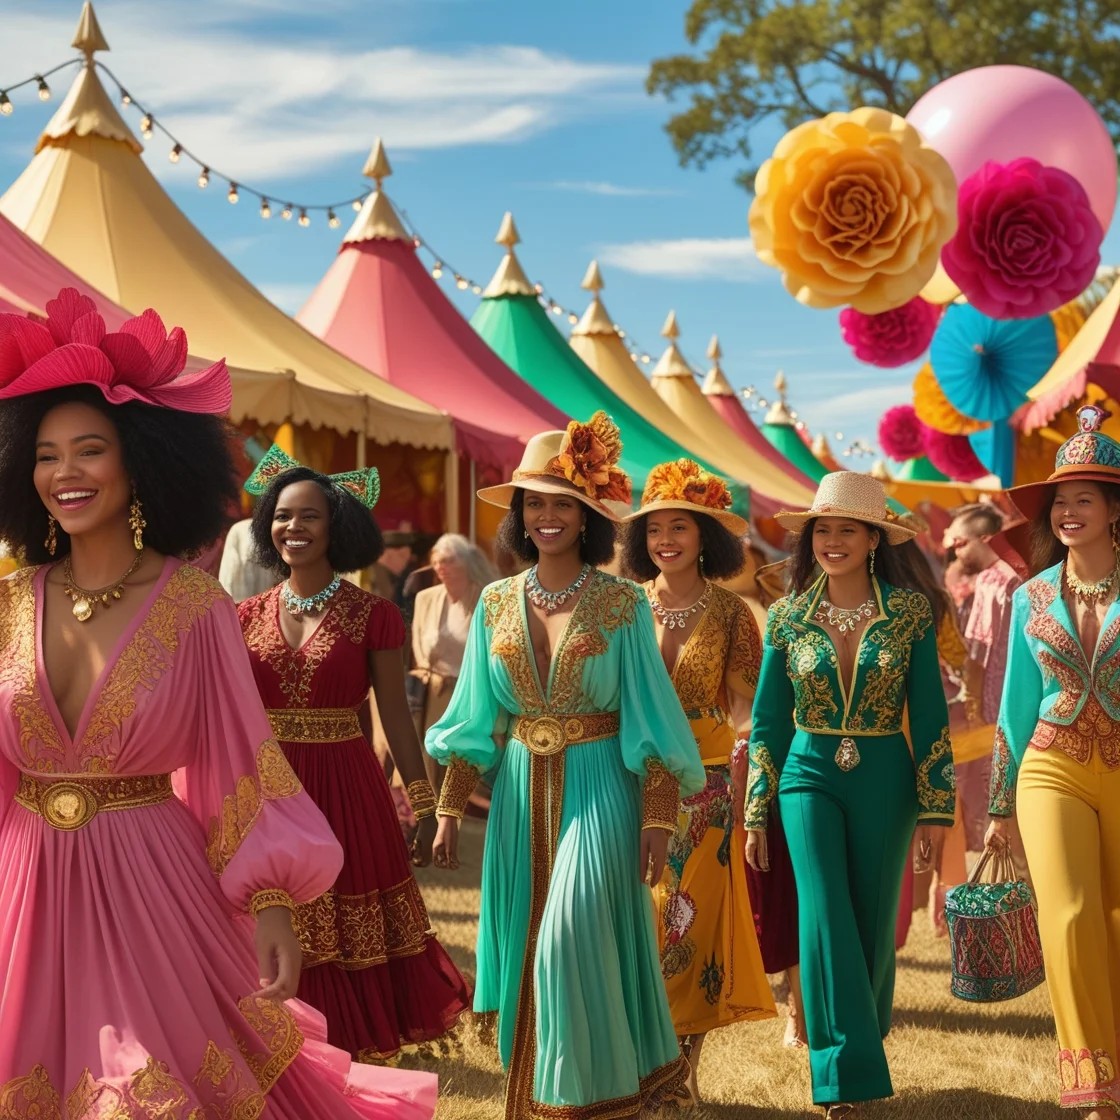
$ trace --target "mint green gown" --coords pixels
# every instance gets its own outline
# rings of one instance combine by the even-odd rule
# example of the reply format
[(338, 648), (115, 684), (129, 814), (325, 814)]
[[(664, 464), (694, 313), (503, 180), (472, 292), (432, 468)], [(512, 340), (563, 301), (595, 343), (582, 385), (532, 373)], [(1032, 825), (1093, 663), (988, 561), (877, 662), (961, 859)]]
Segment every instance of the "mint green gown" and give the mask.
[[(476, 1012), (497, 1012), (499, 1055), (508, 1072), (506, 1119), (634, 1117), (683, 1080), (684, 1069), (659, 966), (650, 889), (639, 880), (639, 839), (643, 821), (674, 827), (678, 798), (702, 790), (706, 778), (695, 742), (660, 656), (646, 595), (631, 582), (596, 571), (577, 603), (555, 651), (547, 683), (540, 682), (528, 635), (523, 574), (487, 587), (473, 618), (462, 670), (448, 711), (427, 733), (427, 750), (449, 768), (442, 804), (464, 803), (478, 773), (488, 773), (494, 786), (484, 854), (477, 954)], [(590, 716), (585, 728), (599, 731), (614, 721), (619, 729), (591, 741), (560, 742), (531, 732), (517, 717), (552, 717), (568, 739), (580, 739), (580, 724)], [(496, 729), (509, 737), (501, 749), (492, 737)], [(536, 743), (532, 751), (518, 734)]]

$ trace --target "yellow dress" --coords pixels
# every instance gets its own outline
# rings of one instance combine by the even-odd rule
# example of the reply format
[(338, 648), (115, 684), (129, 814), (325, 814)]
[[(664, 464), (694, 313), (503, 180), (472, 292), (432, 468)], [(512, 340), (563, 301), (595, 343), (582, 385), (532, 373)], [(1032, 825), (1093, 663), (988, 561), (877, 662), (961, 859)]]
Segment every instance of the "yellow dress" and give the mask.
[(654, 893), (661, 965), (677, 1035), (698, 1034), (732, 1023), (776, 1016), (773, 998), (764, 971), (748, 890), (745, 860), (745, 831), (734, 823), (729, 760), (735, 741), (729, 697), (731, 691), (750, 701), (758, 678), (761, 656), (760, 633), (749, 608), (737, 595), (713, 584), (710, 602), (678, 657), (671, 677), (699, 748), (706, 774), (705, 790), (681, 801), (677, 830), (670, 839), (666, 873)]

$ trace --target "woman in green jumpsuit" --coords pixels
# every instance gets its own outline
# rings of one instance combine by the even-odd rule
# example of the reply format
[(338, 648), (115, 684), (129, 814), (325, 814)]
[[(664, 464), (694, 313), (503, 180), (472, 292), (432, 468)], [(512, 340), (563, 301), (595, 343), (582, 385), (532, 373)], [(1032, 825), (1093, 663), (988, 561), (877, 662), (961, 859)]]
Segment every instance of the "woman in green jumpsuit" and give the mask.
[[(770, 803), (778, 797), (798, 889), (800, 954), (814, 1102), (823, 1105), (830, 1120), (856, 1115), (855, 1102), (889, 1096), (893, 1091), (882, 1042), (890, 1027), (895, 967), (894, 933), (902, 877), (912, 836), (916, 839), (916, 869), (934, 863), (942, 827), (953, 824), (954, 780), (946, 703), (940, 677), (933, 614), (929, 598), (914, 589), (892, 547), (914, 536), (887, 513), (882, 485), (870, 476), (842, 471), (825, 476), (809, 511), (778, 514), (779, 522), (797, 533), (791, 593), (770, 608), (752, 724), (746, 816), (748, 862), (766, 871), (765, 827)], [(909, 744), (903, 727), (908, 714)]]

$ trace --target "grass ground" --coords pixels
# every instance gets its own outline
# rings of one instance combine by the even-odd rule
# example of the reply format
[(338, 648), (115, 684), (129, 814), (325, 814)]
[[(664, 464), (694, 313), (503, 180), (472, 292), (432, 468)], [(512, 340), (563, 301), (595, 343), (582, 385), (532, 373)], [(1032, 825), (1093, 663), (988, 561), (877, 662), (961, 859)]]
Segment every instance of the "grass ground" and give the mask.
[[(1044, 987), (1008, 1004), (983, 1006), (964, 1003), (949, 995), (948, 942), (934, 939), (923, 914), (916, 914), (908, 943), (899, 956), (894, 1026), (886, 1044), (896, 1097), (864, 1107), (865, 1120), (1055, 1120), (1064, 1114), (1056, 1107), (1056, 1047), (1048, 997)], [(706, 1105), (686, 1115), (692, 1120), (791, 1120), (822, 1115), (812, 1108), (806, 1054), (781, 1046), (784, 1018), (759, 1023), (735, 1025), (712, 1033), (704, 1046), (699, 1078)], [(461, 833), (462, 869), (455, 875), (426, 869), (418, 875), (434, 926), (459, 967), (473, 976), (483, 825), (468, 818)], [(465, 1030), (461, 1049), (442, 1060), (411, 1059), (409, 1063), (440, 1073), (441, 1099), (436, 1120), (502, 1120), (504, 1078), (493, 1048)]]

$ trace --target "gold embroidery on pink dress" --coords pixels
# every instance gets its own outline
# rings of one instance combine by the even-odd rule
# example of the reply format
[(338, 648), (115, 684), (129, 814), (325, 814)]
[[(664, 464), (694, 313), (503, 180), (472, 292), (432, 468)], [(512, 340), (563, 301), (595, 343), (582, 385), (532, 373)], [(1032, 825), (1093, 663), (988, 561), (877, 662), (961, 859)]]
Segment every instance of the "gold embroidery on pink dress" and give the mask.
[(51, 1084), (46, 1068), (39, 1063), (25, 1076), (10, 1081), (0, 1087), (0, 1117), (10, 1120), (62, 1120), (60, 1096)]
[(239, 1001), (238, 1008), (256, 1037), (234, 1036), (241, 1053), (262, 1091), (267, 1094), (278, 1079), (299, 1054), (303, 1044), (303, 1036), (292, 1014), (283, 1004), (256, 996), (246, 996)]

